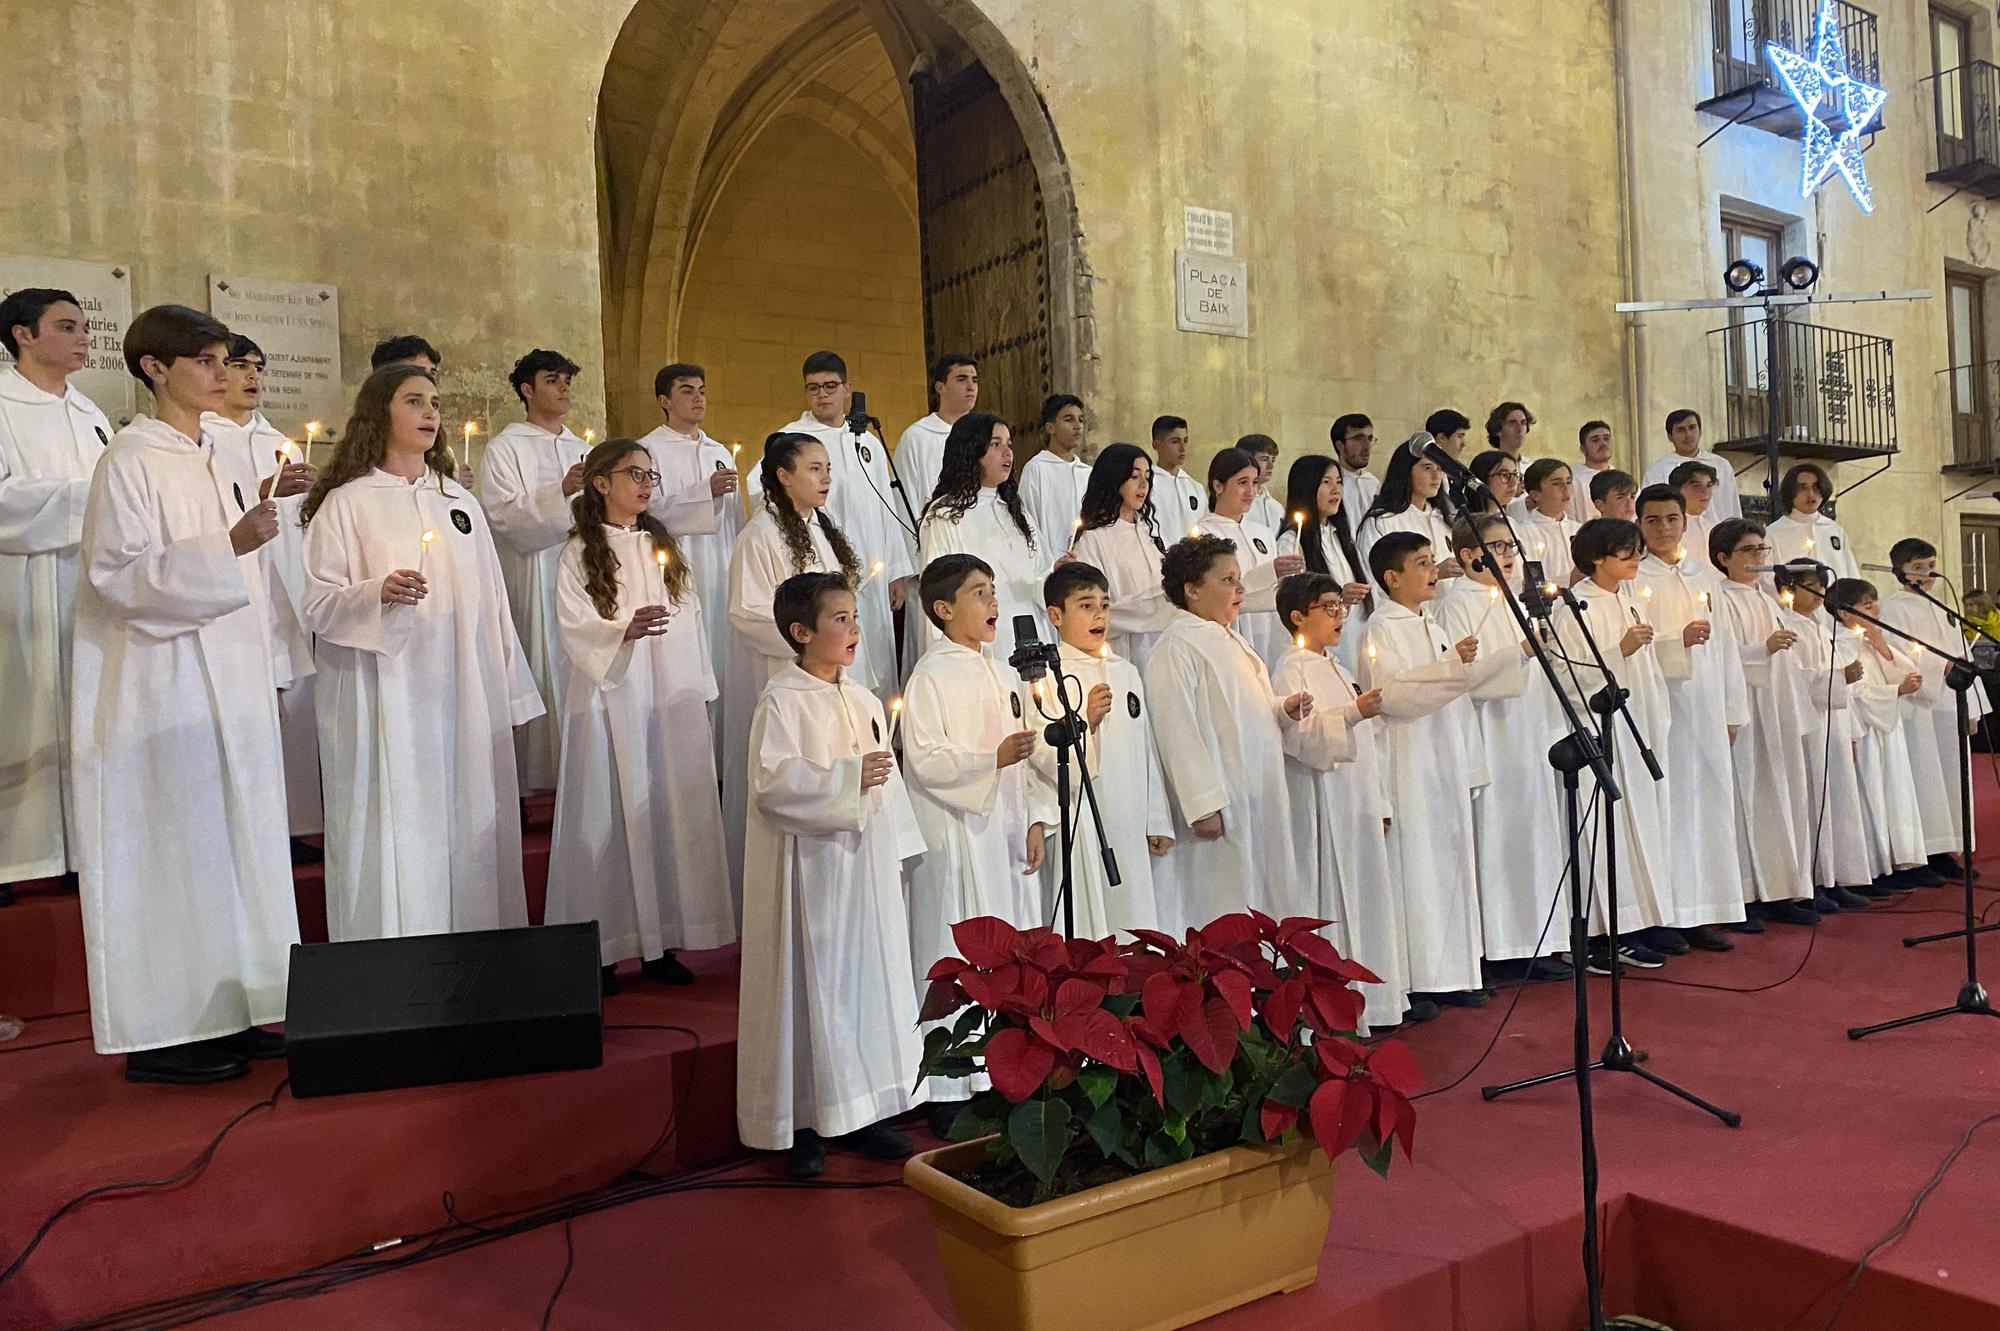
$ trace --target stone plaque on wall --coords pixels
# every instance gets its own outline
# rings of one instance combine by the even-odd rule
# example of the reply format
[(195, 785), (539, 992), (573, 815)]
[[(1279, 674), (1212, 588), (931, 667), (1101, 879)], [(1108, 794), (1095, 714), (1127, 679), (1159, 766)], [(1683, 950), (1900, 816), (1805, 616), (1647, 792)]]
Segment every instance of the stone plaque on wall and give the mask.
[(337, 288), (330, 285), (256, 278), (210, 275), (211, 312), (229, 328), (258, 342), (266, 357), (263, 412), (276, 427), (290, 435), (303, 435), (306, 421), (318, 420), (326, 424), (320, 438), (330, 438), (346, 419), (347, 405), (342, 382)]
[[(129, 266), (68, 259), (0, 255), (0, 298), (25, 287), (49, 287), (68, 290), (80, 300), (92, 336), (87, 366), (72, 378), (78, 389), (91, 398), (113, 423), (121, 425), (134, 415), (136, 382), (129, 376), (122, 359), (122, 339), (133, 314)], [(0, 348), (0, 364), (11, 364), (11, 358)]]
[(1189, 251), (1206, 254), (1229, 255), (1234, 253), (1233, 230), (1233, 213), (1192, 206), (1184, 206), (1184, 247)]
[(1176, 321), (1179, 330), (1242, 338), (1250, 336), (1247, 300), (1247, 264), (1242, 260), (1176, 250)]

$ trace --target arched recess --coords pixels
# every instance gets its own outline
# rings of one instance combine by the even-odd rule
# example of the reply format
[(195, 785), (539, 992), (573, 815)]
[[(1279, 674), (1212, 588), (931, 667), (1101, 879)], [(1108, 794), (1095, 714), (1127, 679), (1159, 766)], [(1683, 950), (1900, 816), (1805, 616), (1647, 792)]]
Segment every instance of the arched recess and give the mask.
[[(711, 228), (719, 207), (740, 218), (741, 167), (765, 137), (816, 127), (837, 135), (916, 219), (921, 245), (923, 346), (929, 351), (968, 349), (987, 362), (985, 404), (1018, 421), (1053, 387), (1088, 393), (1092, 379), (1085, 267), (1068, 172), (1054, 128), (1018, 54), (970, 0), (636, 0), (612, 49), (598, 103), (599, 207), (609, 414), (614, 430), (646, 429), (658, 419), (650, 391), (653, 370), (670, 360), (703, 356), (686, 305), (691, 271), (717, 252)], [(862, 74), (886, 59), (894, 84)], [(773, 338), (785, 338), (783, 317), (772, 314)], [(739, 433), (771, 423), (731, 422)]]

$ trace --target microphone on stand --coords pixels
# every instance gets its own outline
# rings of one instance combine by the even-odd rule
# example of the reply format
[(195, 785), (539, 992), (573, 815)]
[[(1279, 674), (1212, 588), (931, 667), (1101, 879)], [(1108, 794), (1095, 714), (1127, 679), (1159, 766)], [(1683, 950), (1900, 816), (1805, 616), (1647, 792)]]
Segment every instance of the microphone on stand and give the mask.
[(1892, 566), (1872, 563), (1863, 563), (1858, 566), (1864, 570), (1889, 574), (1896, 579), (1898, 585), (1906, 587), (1912, 585), (1913, 579), (1902, 571)]
[(1431, 432), (1420, 430), (1407, 439), (1402, 447), (1416, 461), (1431, 461), (1457, 483), (1482, 490), (1487, 488), (1466, 466), (1439, 445)]
[(1798, 560), (1793, 562), (1750, 566), (1748, 571), (1759, 573), (1786, 573), (1796, 576), (1817, 574), (1823, 571), (1828, 571), (1824, 565), (1812, 560)]

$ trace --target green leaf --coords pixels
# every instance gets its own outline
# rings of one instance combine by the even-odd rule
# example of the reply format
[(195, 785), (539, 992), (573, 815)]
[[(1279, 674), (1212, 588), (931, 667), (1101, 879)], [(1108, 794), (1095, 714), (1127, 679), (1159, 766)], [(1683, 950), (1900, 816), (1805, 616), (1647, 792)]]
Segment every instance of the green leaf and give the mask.
[(1194, 1076), (1191, 1057), (1184, 1053), (1179, 1052), (1162, 1059), (1162, 1083), (1165, 1100), (1170, 1109), (1181, 1115), (1191, 1114), (1200, 1107), (1201, 1086)]
[(975, 1140), (1001, 1131), (1002, 1121), (995, 1109), (995, 1101), (1003, 1105), (1005, 1100), (987, 1093), (975, 1097), (959, 1110), (949, 1126), (947, 1140), (957, 1142)]
[(1017, 1104), (1007, 1120), (1005, 1135), (1024, 1164), (1044, 1186), (1051, 1183), (1074, 1136), (1069, 1109), (1060, 1100), (1036, 1097)]
[(970, 1077), (980, 1069), (972, 1058), (964, 1055), (945, 1055), (934, 1059), (926, 1059), (921, 1069), (921, 1077), (936, 1077), (948, 1079), (960, 1079)]
[(1361, 1153), (1361, 1158), (1368, 1167), (1385, 1180), (1388, 1176), (1393, 1140), (1393, 1136), (1382, 1141), (1376, 1149)]
[(1183, 1139), (1178, 1140), (1164, 1132), (1157, 1132), (1148, 1137), (1144, 1149), (1145, 1163), (1150, 1167), (1157, 1168), (1181, 1162), (1192, 1157), (1192, 1147)]
[(978, 1029), (981, 1022), (987, 1015), (985, 1010), (974, 1005), (962, 1013), (952, 1029), (951, 1035), (954, 1040), (963, 1040), (969, 1037)]
[(1100, 1152), (1108, 1158), (1130, 1153), (1123, 1142), (1124, 1126), (1123, 1115), (1116, 1100), (1101, 1104), (1085, 1125), (1091, 1137)]
[(1141, 997), (1138, 993), (1109, 994), (1101, 1001), (1101, 1006), (1122, 1020), (1131, 1016), (1139, 1007)]
[(1280, 1075), (1268, 1094), (1268, 1098), (1292, 1108), (1303, 1108), (1318, 1085), (1318, 1080), (1310, 1068), (1301, 1062), (1292, 1062)]
[(1198, 1109), (1208, 1109), (1223, 1105), (1234, 1086), (1233, 1073), (1227, 1069), (1219, 1073), (1211, 1073), (1202, 1067), (1197, 1073), (1199, 1082)]
[(1102, 1107), (1112, 1095), (1117, 1083), (1117, 1073), (1108, 1067), (1092, 1066), (1084, 1069), (1078, 1075), (1077, 1083), (1083, 1090), (1093, 1107)]
[(1186, 1118), (1178, 1113), (1169, 1113), (1165, 1117), (1160, 1130), (1176, 1144), (1186, 1142), (1188, 1134), (1188, 1124)]

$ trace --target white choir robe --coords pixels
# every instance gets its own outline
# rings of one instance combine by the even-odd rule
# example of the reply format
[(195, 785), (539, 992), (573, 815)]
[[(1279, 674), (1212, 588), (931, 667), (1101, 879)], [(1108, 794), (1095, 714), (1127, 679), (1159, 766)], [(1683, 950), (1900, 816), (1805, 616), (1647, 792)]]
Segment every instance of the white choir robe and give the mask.
[(1404, 888), (1409, 990), (1414, 993), (1448, 993), (1481, 989), (1482, 926), (1476, 865), (1473, 792), (1487, 783), (1483, 755), (1474, 743), (1476, 723), (1467, 693), (1493, 666), (1463, 663), (1442, 630), (1425, 614), (1383, 598), (1371, 619), (1363, 650), (1362, 689), (1380, 688), (1383, 705), (1382, 749), (1391, 814), (1391, 857)]
[[(278, 704), (284, 755), (290, 835), (297, 837), (319, 834), (324, 828), (315, 703), (315, 676), (309, 675), (280, 690)], [(256, 505), (263, 484), (277, 474), (277, 450), (290, 442), (257, 411), (242, 425), (218, 413), (204, 413), (202, 426), (214, 441), (217, 472), (228, 474), (232, 503), (239, 490), (245, 507)], [(304, 588), (302, 508), (305, 494), (278, 499), (279, 534), (259, 551), (266, 564), (269, 592), (287, 599), (291, 616), (297, 621)]]
[[(1926, 734), (1918, 724), (1904, 727), (1918, 789), (1928, 854), (1960, 855), (1964, 842), (1961, 815), (1963, 739), (1957, 724), (1957, 703), (1944, 681), (1949, 663), (1938, 655), (1938, 650), (1964, 656), (1964, 637), (1943, 611), (1908, 589), (1899, 588), (1882, 598), (1880, 619), (1929, 645), (1925, 650), (1912, 650), (1918, 670), (1926, 676), (1926, 689), (1903, 700), (1906, 711), (1927, 711), (1930, 728)], [(1990, 710), (1985, 687), (1975, 679), (1966, 698), (1968, 719), (1975, 725)]]
[[(1672, 743), (1656, 752), (1665, 769), (1669, 829), (1679, 832), (1668, 848), (1673, 860), (1671, 926), (1689, 928), (1744, 920), (1744, 906), (1730, 728), (1749, 725), (1749, 699), (1739, 647), (1728, 620), (1712, 608), (1722, 594), (1721, 579), (1704, 558), (1688, 552), (1677, 565), (1649, 555), (1642, 560), (1636, 583), (1650, 623), (1655, 627), (1654, 656), (1660, 665), (1670, 705)], [(1698, 619), (1710, 623), (1709, 641), (1689, 647), (1683, 640), (1687, 626)]]
[[(1343, 634), (1332, 655), (1351, 677), (1359, 671), (1359, 655), (1371, 606), (1382, 594), (1376, 589), (1369, 600), (1348, 606)], [(1359, 583), (1375, 588), (1365, 562), (1358, 565), (1349, 560), (1340, 543), (1336, 528), (1330, 521), (1322, 524), (1321, 541), (1327, 564), (1326, 572), (1342, 584)], [(1298, 532), (1288, 527), (1279, 534), (1275, 549), (1278, 555), (1303, 554)], [(1357, 541), (1355, 552), (1365, 558)]]
[[(429, 473), (414, 484), (379, 468), (330, 492), (306, 531), (304, 609), (321, 672), (317, 704), (326, 817), (325, 870), (329, 937), (335, 941), (511, 927), (528, 923), (522, 864), (514, 728), (541, 714), (543, 703), (510, 617), (499, 557), (479, 504), (458, 482)], [(379, 593), (388, 574), (420, 565), (429, 592), (417, 605), (385, 605)], [(427, 551), (420, 544), (425, 529), (437, 532)]]
[(1928, 857), (1917, 790), (1903, 733), (1906, 723), (1899, 687), (1916, 666), (1913, 660), (1886, 639), (1887, 657), (1863, 642), (1858, 653), (1864, 667), (1864, 679), (1852, 688), (1850, 703), (1860, 730), (1855, 751), (1863, 798), (1871, 866), (1877, 877), (1924, 864)]
[[(738, 535), (732, 550), (726, 611), (731, 627), (728, 663), (721, 681), (722, 743), (722, 800), (725, 845), (733, 894), (741, 901), (745, 824), (751, 778), (749, 741), (754, 711), (769, 681), (796, 662), (796, 651), (780, 634), (772, 614), (776, 588), (801, 572), (842, 572), (816, 512), (804, 515), (814, 557), (806, 569), (797, 568), (771, 509), (760, 501), (756, 514)], [(869, 655), (874, 636), (864, 632), (846, 677), (873, 692)], [(881, 577), (868, 578), (864, 568), (864, 586), (881, 581)]]
[[(1615, 827), (1608, 827), (1601, 804), (1595, 825), (1585, 833), (1596, 884), (1591, 913), (1592, 935), (1608, 931), (1607, 872), (1615, 866), (1618, 934), (1674, 923), (1674, 879), (1680, 868), (1672, 852), (1668, 822), (1669, 799), (1663, 783), (1653, 780), (1623, 717), (1602, 718), (1604, 728), (1612, 732), (1613, 771), (1622, 792)], [(1648, 644), (1630, 656), (1622, 656), (1618, 643), (1627, 629), (1644, 620), (1639, 597), (1623, 590), (1607, 591), (1586, 578), (1573, 588), (1587, 626), (1618, 684), (1630, 692), (1625, 706), (1655, 757), (1672, 752), (1671, 703), (1654, 648)], [(1606, 681), (1579, 629), (1576, 615), (1564, 604), (1553, 619), (1561, 649), (1574, 663), (1558, 673), (1581, 715)]]
[(8, 724), (0, 729), (0, 884), (56, 876), (78, 868), (70, 776), (71, 644), (81, 536), (92, 472), (112, 435), (105, 415), (72, 384), (60, 395), (46, 393), (9, 365), (0, 369), (0, 697), (7, 699)]
[(1422, 509), (1410, 507), (1397, 514), (1377, 515), (1365, 521), (1357, 534), (1357, 547), (1363, 560), (1368, 561), (1373, 546), (1383, 535), (1399, 531), (1413, 531), (1425, 533), (1431, 539), (1434, 561), (1442, 564), (1455, 558), (1450, 521), (1435, 504)]
[(567, 712), (549, 862), (545, 923), (598, 921), (602, 964), (659, 957), (667, 950), (715, 948), (736, 940), (735, 906), (727, 875), (720, 808), (709, 728), (708, 703), (717, 696), (700, 598), (691, 586), (672, 606), (666, 633), (632, 642), (624, 636), (638, 607), (665, 603), (650, 536), (607, 526), (604, 533), (619, 563), (616, 614), (605, 620), (587, 594), (579, 541), (573, 537), (563, 552), (557, 586), (559, 620), (569, 672), (563, 691)]
[[(1296, 725), (1273, 692), (1267, 669), (1247, 642), (1231, 629), (1177, 609), (1169, 628), (1162, 634), (1145, 669), (1146, 701), (1152, 705), (1154, 738), (1177, 816), (1171, 874), (1179, 900), (1161, 913), (1189, 927), (1202, 928), (1219, 916), (1254, 907), (1278, 918), (1310, 913), (1317, 894), (1297, 876), (1292, 860), (1291, 817), (1284, 767), (1284, 733)], [(1224, 834), (1215, 840), (1197, 840), (1189, 829), (1196, 820), (1221, 812)]]
[(1289, 526), (1291, 520), (1280, 500), (1261, 487), (1255, 497), (1245, 519), (1247, 523), (1262, 527), (1274, 534)]
[(1198, 524), (1203, 533), (1233, 542), (1245, 593), (1235, 631), (1253, 646), (1269, 668), (1291, 647), (1293, 635), (1279, 623), (1274, 597), (1279, 579), (1275, 569), (1277, 535), (1273, 530), (1237, 521), (1212, 512), (1204, 515)]
[(72, 742), (76, 829), (93, 1037), (100, 1054), (128, 1053), (214, 1038), (284, 1019), (289, 949), (299, 939), (287, 837), (275, 688), (311, 666), (295, 621), (276, 620), (263, 584), (265, 561), (233, 553), (228, 531), (238, 517), (212, 464), (211, 447), (143, 414), (119, 431), (95, 470), (84, 516), (74, 628)]
[(1671, 451), (1655, 459), (1647, 468), (1640, 483), (1642, 489), (1655, 484), (1668, 484), (1668, 478), (1676, 467), (1688, 461), (1701, 461), (1716, 471), (1717, 478), (1705, 517), (1710, 525), (1742, 516), (1740, 493), (1732, 463), (1713, 451), (1700, 450), (1689, 457)]
[(896, 479), (900, 480), (913, 512), (920, 516), (934, 495), (942, 467), (944, 447), (952, 425), (934, 412), (909, 425), (899, 438), (893, 457)]
[[(926, 516), (920, 529), (920, 567), (926, 567), (942, 555), (960, 553), (975, 555), (991, 567), (999, 606), (998, 635), (995, 650), (1004, 657), (1015, 649), (1015, 617), (1030, 616), (1035, 623), (1038, 640), (1048, 644), (1054, 637), (1045, 613), (1043, 584), (1061, 550), (1036, 530), (1031, 541), (1021, 531), (997, 489), (982, 489), (972, 506), (955, 520), (937, 512)], [(941, 641), (941, 635), (926, 617), (921, 629), (925, 650)], [(913, 589), (912, 599), (921, 599)]]
[(760, 1150), (787, 1150), (799, 1129), (835, 1137), (900, 1114), (926, 1098), (912, 1089), (922, 1052), (900, 865), (925, 849), (900, 774), (864, 792), (861, 756), (888, 748), (880, 700), (856, 682), (828, 683), (789, 663), (774, 674), (752, 720), (754, 786), (745, 839), (746, 873), (737, 1068), (737, 1131), (745, 1145)]
[(1529, 507), (1525, 512), (1525, 518), (1516, 520), (1516, 535), (1521, 547), (1519, 558), (1524, 561), (1535, 560), (1543, 565), (1544, 581), (1553, 582), (1558, 588), (1571, 586), (1575, 571), (1571, 542), (1581, 526), (1567, 517), (1552, 519)]
[(1713, 567), (1709, 549), (1709, 534), (1719, 521), (1705, 511), (1701, 514), (1687, 513), (1685, 521), (1684, 546), (1692, 558), (1708, 567)]
[[(1147, 928), (1178, 932), (1185, 925), (1163, 914), (1158, 871), (1165, 858), (1150, 855), (1148, 836), (1176, 837), (1168, 795), (1152, 731), (1150, 707), (1138, 667), (1114, 653), (1108, 659), (1063, 642), (1060, 646), (1062, 669), (1081, 712), (1092, 688), (1102, 683), (1111, 690), (1111, 709), (1085, 740), (1085, 757), (1106, 835), (1115, 857), (1121, 882), (1115, 887), (1108, 884), (1095, 824), (1084, 802), (1081, 776), (1072, 757), (1069, 811), (1074, 829), (1071, 893), (1076, 936), (1097, 939)], [(1056, 811), (1056, 752), (1048, 744), (1038, 744), (1032, 761), (1045, 809)], [(1051, 827), (1045, 840), (1052, 911), (1061, 877), (1060, 828)]]
[(1318, 895), (1313, 915), (1331, 920), (1331, 939), (1343, 954), (1374, 971), (1381, 983), (1357, 985), (1365, 1000), (1364, 1029), (1399, 1024), (1408, 1005), (1408, 945), (1403, 884), (1392, 864), (1387, 824), (1392, 816), (1378, 744), (1381, 722), (1360, 717), (1353, 681), (1332, 658), (1295, 646), (1282, 657), (1274, 676), (1274, 690), (1280, 697), (1303, 691), (1313, 696), (1313, 711), (1286, 735), (1286, 769), (1290, 795), (1295, 868)]
[(1066, 461), (1045, 449), (1031, 456), (1021, 469), (1017, 484), (1022, 506), (1036, 532), (1053, 554), (1069, 548), (1078, 528), (1082, 500), (1091, 472), (1091, 465), (1078, 457)]
[[(781, 430), (812, 435), (828, 450), (832, 480), (826, 510), (856, 553), (863, 581), (856, 592), (864, 644), (848, 677), (864, 684), (883, 702), (899, 691), (891, 583), (909, 576), (907, 595), (912, 600), (918, 599), (914, 576), (922, 565), (913, 559), (917, 535), (912, 528), (913, 518), (921, 519), (927, 499), (906, 488), (901, 498), (891, 486), (886, 447), (873, 433), (856, 436), (841, 422), (827, 427), (807, 412)], [(877, 561), (884, 565), (881, 574), (871, 573)]]
[(1450, 643), (1476, 634), (1485, 671), (1470, 691), (1488, 782), (1473, 798), (1474, 836), (1485, 957), (1493, 961), (1525, 959), (1548, 954), (1568, 945), (1562, 925), (1550, 922), (1560, 911), (1552, 907), (1568, 861), (1567, 829), (1558, 777), (1548, 760), (1548, 751), (1568, 730), (1560, 705), (1533, 660), (1523, 654), (1524, 636), (1505, 603), (1471, 577), (1461, 577), (1442, 589), (1430, 608), (1431, 617)]
[(1860, 578), (1861, 572), (1850, 539), (1841, 524), (1822, 513), (1815, 513), (1809, 521), (1795, 514), (1788, 514), (1767, 525), (1767, 538), (1772, 547), (1770, 563), (1782, 563), (1809, 559), (1827, 565), (1836, 578)]
[(1740, 881), (1745, 902), (1773, 903), (1810, 897), (1810, 824), (1803, 743), (1808, 705), (1802, 696), (1794, 647), (1772, 654), (1766, 643), (1779, 626), (1780, 604), (1759, 585), (1724, 580), (1711, 598), (1714, 624), (1729, 633), (1737, 646), (1747, 690), (1748, 718), (1731, 748)]
[(1342, 506), (1348, 520), (1349, 530), (1358, 534), (1364, 518), (1380, 491), (1381, 480), (1367, 469), (1351, 470), (1343, 463), (1337, 462), (1343, 481)]
[(712, 671), (725, 671), (728, 647), (727, 593), (730, 559), (736, 537), (746, 523), (742, 490), (718, 496), (709, 491), (716, 470), (736, 468), (736, 459), (729, 449), (700, 429), (692, 438), (662, 424), (639, 440), (653, 455), (653, 468), (662, 476), (648, 511), (672, 532), (691, 570), (695, 592), (699, 595)]
[(1851, 687), (1844, 678), (1844, 668), (1859, 657), (1852, 634), (1836, 626), (1823, 607), (1809, 616), (1787, 609), (1781, 618), (1798, 634), (1798, 665), (1805, 671), (1804, 694), (1811, 707), (1811, 724), (1802, 740), (1806, 761), (1810, 840), (1815, 852), (1812, 866), (1815, 886), (1866, 887), (1873, 879), (1855, 751), (1858, 727), (1850, 702)]
[(1169, 472), (1156, 465), (1151, 472), (1151, 500), (1165, 540), (1169, 546), (1184, 538), (1209, 510), (1206, 487), (1200, 479), (1184, 469), (1178, 472)]
[(1584, 523), (1601, 516), (1590, 496), (1590, 486), (1595, 477), (1610, 468), (1593, 468), (1580, 462), (1571, 465), (1572, 487), (1571, 499), (1566, 511), (1566, 516), (1580, 527)]
[(1080, 532), (1069, 548), (1078, 561), (1100, 569), (1110, 586), (1109, 641), (1114, 651), (1142, 673), (1159, 636), (1172, 621), (1177, 609), (1165, 594), (1161, 572), (1163, 553), (1152, 528), (1141, 522), (1114, 521), (1108, 525)]

